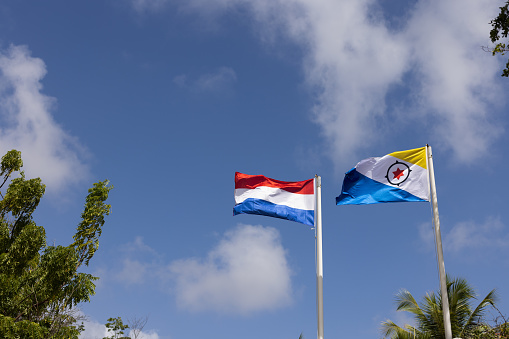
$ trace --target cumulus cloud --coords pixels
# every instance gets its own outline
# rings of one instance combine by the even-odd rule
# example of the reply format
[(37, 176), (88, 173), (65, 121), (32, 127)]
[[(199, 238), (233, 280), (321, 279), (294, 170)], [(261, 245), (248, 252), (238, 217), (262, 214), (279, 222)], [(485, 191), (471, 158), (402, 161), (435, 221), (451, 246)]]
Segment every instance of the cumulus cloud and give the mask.
[[(494, 84), (494, 79), (499, 76), (499, 65), (496, 59), (481, 51), (480, 46), (488, 43), (489, 22), (497, 8), (475, 0), (416, 1), (414, 7), (396, 28), (386, 21), (381, 8), (376, 0), (189, 0), (175, 0), (171, 2), (187, 13), (191, 11), (203, 15), (241, 8), (253, 16), (256, 29), (263, 41), (272, 43), (278, 39), (289, 39), (303, 48), (304, 56), (302, 63), (306, 81), (317, 100), (311, 117), (321, 128), (336, 164), (351, 163), (356, 152), (384, 139), (389, 135), (393, 137), (414, 131), (423, 134), (422, 140), (435, 141), (450, 149), (459, 162), (470, 162), (481, 156), (501, 133), (501, 128), (493, 123), (493, 104), (502, 97)], [(389, 105), (387, 99), (395, 88), (402, 88), (411, 95), (401, 103), (404, 114), (398, 115), (397, 110)], [(146, 5), (164, 1), (145, 0)]]
[(148, 266), (146, 262), (142, 262), (138, 260), (133, 260), (128, 258), (124, 258), (122, 262), (122, 269), (116, 273), (115, 278), (120, 281), (127, 284), (139, 284), (144, 282), (147, 277), (148, 272)]
[(201, 75), (195, 79), (191, 79), (188, 75), (183, 74), (175, 77), (173, 82), (182, 88), (185, 88), (199, 92), (220, 92), (231, 89), (232, 84), (236, 82), (237, 78), (235, 71), (228, 67), (221, 67), (211, 72)]
[[(499, 100), (501, 93), (494, 84), (493, 80), (501, 70), (495, 58), (480, 51), (479, 46), (486, 44), (490, 18), (494, 16), (492, 6), (480, 1), (451, 0), (439, 2), (419, 1), (407, 31), (406, 41), (410, 42), (419, 80), (419, 95), (424, 104), (420, 113), (426, 113), (435, 118), (431, 127), (435, 129), (445, 144), (452, 148), (458, 161), (467, 162), (474, 160), (473, 153), (480, 154), (487, 151), (492, 142), (503, 131), (491, 121), (489, 104)], [(465, 25), (464, 20), (468, 16), (469, 24)]]
[(169, 269), (175, 280), (177, 302), (182, 308), (194, 311), (204, 311), (209, 310), (230, 313), (247, 313), (255, 311), (280, 308), (288, 305), (292, 302), (291, 272), (286, 259), (285, 251), (281, 244), (277, 229), (258, 226), (241, 225), (234, 230), (226, 233), (224, 237), (216, 247), (210, 251), (206, 258), (193, 258), (177, 260), (170, 264)]
[(258, 311), (282, 308), (292, 303), (293, 291), (291, 281), (292, 272), (287, 261), (286, 252), (281, 243), (279, 233), (275, 228), (246, 225), (240, 225), (234, 229), (225, 233), (217, 245), (203, 258), (185, 258), (166, 262), (163, 256), (145, 243), (141, 237), (136, 237), (134, 241), (125, 244), (116, 256), (119, 261), (114, 268), (105, 269), (101, 276), (101, 281), (110, 280), (123, 285), (152, 285), (165, 291), (172, 291), (176, 298), (176, 303), (183, 309), (191, 311), (212, 311), (247, 314)]
[[(442, 230), (443, 248), (451, 252), (458, 253), (468, 251), (492, 249), (509, 249), (509, 232), (505, 226), (498, 217), (489, 217), (482, 223), (477, 223), (473, 221), (466, 221), (455, 224), (449, 232), (445, 233)], [(434, 245), (434, 233), (432, 225), (428, 224), (421, 224), (419, 231), (421, 240), (430, 248)]]
[(79, 158), (84, 155), (84, 149), (76, 140), (54, 121), (51, 111), (55, 103), (55, 99), (42, 94), (42, 80), (46, 73), (46, 66), (42, 60), (31, 56), (29, 49), (25, 46), (13, 46), (4, 51), (0, 51), (0, 142), (4, 152), (10, 149), (21, 150), (24, 163), (24, 169), (28, 177), (40, 177), (47, 186), (49, 192), (59, 190), (70, 184), (76, 183), (86, 177), (88, 169)]
[(85, 330), (80, 334), (79, 338), (82, 339), (90, 339), (103, 338), (108, 336), (108, 332), (107, 329), (105, 325), (95, 321), (93, 321), (88, 320), (83, 322), (85, 326)]
[(456, 224), (446, 236), (444, 240), (444, 246), (453, 251), (459, 252), (460, 251), (469, 249), (496, 248), (509, 248), (509, 232), (501, 221), (500, 218), (490, 217), (484, 223), (478, 224), (472, 221), (462, 222)]

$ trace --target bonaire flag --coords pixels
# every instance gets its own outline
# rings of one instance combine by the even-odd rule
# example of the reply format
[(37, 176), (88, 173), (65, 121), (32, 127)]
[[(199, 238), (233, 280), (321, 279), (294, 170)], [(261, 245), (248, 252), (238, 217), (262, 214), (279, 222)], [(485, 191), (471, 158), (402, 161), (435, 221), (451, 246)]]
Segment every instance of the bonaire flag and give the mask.
[(426, 147), (421, 148), (391, 153), (385, 156), (369, 158), (361, 161), (352, 169), (346, 173), (343, 184), (341, 193), (336, 199), (336, 204), (341, 205), (354, 204), (358, 205), (391, 202), (414, 201), (429, 201), (430, 197), (427, 164)]
[(314, 184), (314, 179), (295, 182), (289, 182), (276, 180), (260, 175), (249, 175), (237, 172), (235, 174), (235, 205), (233, 211), (233, 215), (244, 214), (256, 214), (279, 218), (294, 221), (308, 225), (314, 226), (315, 195)]

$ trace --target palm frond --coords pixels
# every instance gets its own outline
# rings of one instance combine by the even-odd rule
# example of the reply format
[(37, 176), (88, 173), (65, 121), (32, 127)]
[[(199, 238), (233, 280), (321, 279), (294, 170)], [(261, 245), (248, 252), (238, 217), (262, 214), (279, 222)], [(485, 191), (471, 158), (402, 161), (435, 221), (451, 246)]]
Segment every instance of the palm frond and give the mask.
[(387, 320), (387, 321), (381, 323), (381, 326), (382, 334), (384, 338), (398, 339), (408, 339), (413, 338), (413, 331), (411, 332), (399, 326), (392, 321), (391, 320)]
[(469, 285), (465, 279), (459, 278), (452, 280), (447, 276), (447, 285), (450, 315), (453, 335), (459, 335), (462, 331), (472, 311), (470, 304), (470, 300), (475, 298), (475, 290)]
[(423, 301), (422, 306), (423, 312), (423, 316), (417, 319), (419, 324), (419, 328), (425, 332), (434, 333), (440, 338), (445, 337), (443, 326), (443, 314), (442, 310), (441, 297), (432, 292), (426, 294)]
[[(382, 330), (384, 338), (399, 339), (414, 338), (418, 339), (431, 338), (436, 339), (445, 338), (442, 303), (442, 296), (440, 290), (438, 293), (428, 292), (419, 304), (409, 291), (402, 289), (396, 295), (396, 303), (398, 311), (407, 311), (414, 315), (416, 323), (416, 328), (407, 325), (403, 328), (388, 320), (382, 323)], [(498, 298), (494, 290), (489, 293), (477, 306), (473, 311), (471, 303), (476, 297), (475, 292), (465, 279), (460, 278), (452, 279), (447, 275), (447, 287), (451, 326), (453, 337), (462, 337), (467, 336), (474, 330), (480, 329), (482, 317), (487, 307), (494, 306)]]
[(423, 313), (419, 305), (414, 298), (410, 292), (404, 289), (402, 289), (396, 294), (396, 298), (397, 310), (400, 311), (406, 311), (414, 314), (418, 316), (423, 314)]
[(486, 296), (478, 305), (475, 309), (470, 315), (465, 323), (465, 325), (462, 330), (461, 335), (472, 327), (477, 325), (479, 320), (484, 313), (485, 309), (489, 306), (494, 306), (498, 299), (495, 289), (491, 290)]

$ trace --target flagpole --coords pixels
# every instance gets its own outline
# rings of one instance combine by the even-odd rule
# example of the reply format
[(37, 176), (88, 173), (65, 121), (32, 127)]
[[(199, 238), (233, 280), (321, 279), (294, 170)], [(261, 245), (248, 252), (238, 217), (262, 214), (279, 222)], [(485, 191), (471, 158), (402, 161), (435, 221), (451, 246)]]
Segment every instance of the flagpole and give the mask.
[(315, 197), (316, 201), (315, 210), (315, 233), (316, 243), (316, 263), (317, 285), (317, 339), (324, 339), (324, 330), (323, 307), (323, 270), (322, 247), (322, 229), (321, 206), (321, 177), (315, 174)]
[(441, 298), (442, 302), (443, 316), (445, 335), (445, 339), (452, 339), (452, 334), (450, 316), (449, 303), (448, 298), (446, 276), (442, 245), (438, 208), (435, 180), (431, 147), (426, 144), (428, 163), (428, 167), (430, 183), (431, 199), (433, 212), (436, 243), (437, 257), (440, 278)]

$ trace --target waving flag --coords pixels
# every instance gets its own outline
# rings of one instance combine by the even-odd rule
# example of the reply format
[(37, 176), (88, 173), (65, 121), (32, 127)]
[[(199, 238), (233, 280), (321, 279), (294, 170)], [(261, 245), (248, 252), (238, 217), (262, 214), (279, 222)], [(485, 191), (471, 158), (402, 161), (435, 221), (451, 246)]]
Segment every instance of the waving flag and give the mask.
[(314, 226), (315, 193), (314, 190), (314, 179), (296, 182), (288, 182), (276, 180), (260, 175), (249, 175), (235, 172), (235, 205), (233, 211), (234, 215), (243, 214), (255, 214), (268, 216), (295, 221), (308, 225)]
[(415, 149), (391, 153), (385, 156), (365, 159), (358, 163), (354, 168), (347, 172), (345, 176), (341, 193), (336, 199), (336, 205), (358, 204), (356, 205), (390, 202), (415, 201), (429, 201), (429, 189), (428, 174), (426, 156), (426, 147)]

